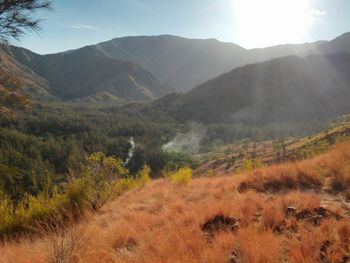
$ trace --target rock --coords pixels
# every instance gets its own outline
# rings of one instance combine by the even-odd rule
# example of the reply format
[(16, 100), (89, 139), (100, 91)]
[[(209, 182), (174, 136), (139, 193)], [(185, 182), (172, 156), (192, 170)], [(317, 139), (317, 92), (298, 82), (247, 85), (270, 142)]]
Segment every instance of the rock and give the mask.
[(237, 189), (239, 193), (243, 193), (250, 189), (250, 185), (249, 187), (248, 183), (244, 182), (242, 182)]
[(238, 227), (238, 222), (239, 220), (233, 217), (226, 217), (222, 215), (218, 215), (204, 223), (201, 228), (203, 232), (205, 232), (209, 234), (212, 234), (218, 231), (235, 231)]
[(303, 210), (295, 214), (295, 216), (298, 220), (302, 220), (304, 219), (309, 218), (313, 215), (312, 214), (311, 210), (307, 209), (303, 209)]
[(338, 214), (328, 210), (322, 207), (318, 207), (311, 210), (309, 209), (304, 209), (301, 211), (295, 214), (296, 219), (299, 220), (306, 220), (311, 223), (315, 225), (319, 225), (320, 221), (325, 218), (333, 218), (337, 220), (340, 220), (342, 217)]
[(326, 217), (327, 215), (327, 211), (326, 209), (322, 207), (317, 207), (319, 208), (315, 208), (314, 207), (313, 212), (322, 217)]
[(285, 216), (289, 217), (290, 216), (295, 216), (296, 212), (297, 214), (297, 209), (294, 207), (290, 207), (292, 206), (288, 207), (287, 207), (285, 212)]

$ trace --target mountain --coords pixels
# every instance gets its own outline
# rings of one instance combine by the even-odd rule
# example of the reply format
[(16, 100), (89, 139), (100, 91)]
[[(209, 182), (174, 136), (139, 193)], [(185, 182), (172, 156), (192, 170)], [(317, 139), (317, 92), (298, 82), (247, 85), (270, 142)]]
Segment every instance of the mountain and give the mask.
[(342, 52), (350, 52), (350, 32), (330, 41), (320, 41), (313, 43), (284, 45), (248, 50), (232, 43), (226, 43), (220, 42), (214, 39), (201, 40), (197, 39), (188, 39), (169, 35), (155, 36), (143, 36), (116, 38), (112, 40), (91, 46), (107, 56), (137, 64), (148, 70), (159, 79), (167, 83), (181, 91), (188, 91), (196, 86), (231, 70), (248, 64), (266, 61), (275, 58), (292, 55), (305, 56), (313, 54), (328, 54)]
[(202, 40), (185, 38), (167, 35), (161, 36), (146, 36), (118, 38), (99, 44), (95, 46), (98, 50), (113, 58), (128, 61), (140, 65), (154, 74), (156, 77), (181, 91), (186, 91), (203, 82), (228, 71), (239, 65), (242, 65), (246, 63), (247, 50), (232, 43), (223, 43), (214, 39)]
[(276, 58), (292, 55), (302, 56), (315, 55), (325, 55), (329, 54), (345, 52), (350, 53), (350, 33), (344, 33), (344, 34), (330, 41), (318, 41), (313, 43), (295, 44), (287, 44), (249, 50), (250, 62), (260, 62)]
[(338, 53), (329, 55), (313, 55), (306, 57), (290, 56), (259, 63), (249, 65), (235, 69), (203, 84), (184, 94), (169, 95), (153, 103), (153, 107), (166, 111), (172, 116), (182, 121), (191, 120), (206, 122), (250, 122), (257, 123), (302, 120), (325, 118), (350, 112), (350, 53)]
[(143, 36), (118, 38), (105, 42), (57, 54), (39, 55), (25, 49), (11, 46), (0, 46), (0, 66), (4, 67), (20, 76), (24, 85), (29, 92), (37, 97), (55, 97), (66, 100), (75, 99), (87, 99), (91, 101), (119, 101), (152, 100), (177, 91), (187, 91), (211, 79), (236, 68), (285, 56), (294, 55), (304, 57), (312, 54), (321, 55), (343, 52), (350, 52), (350, 33), (346, 33), (331, 41), (321, 41), (313, 43), (290, 45), (282, 45), (264, 48), (248, 50), (232, 43), (225, 43), (212, 39), (202, 40), (185, 38), (167, 35), (159, 36)]
[(111, 58), (106, 56), (95, 49), (87, 47), (68, 52), (48, 55), (39, 55), (25, 49), (11, 46), (1, 46), (0, 53), (2, 57), (9, 58), (6, 63), (1, 62), (1, 66), (5, 67), (18, 69), (15, 73), (28, 79), (31, 81), (23, 83), (30, 86), (30, 90), (44, 90), (51, 96), (66, 100), (84, 98), (96, 95), (103, 93), (107, 93), (117, 99), (129, 101), (140, 100), (151, 100), (175, 91), (172, 87), (160, 81), (147, 71), (135, 64)]

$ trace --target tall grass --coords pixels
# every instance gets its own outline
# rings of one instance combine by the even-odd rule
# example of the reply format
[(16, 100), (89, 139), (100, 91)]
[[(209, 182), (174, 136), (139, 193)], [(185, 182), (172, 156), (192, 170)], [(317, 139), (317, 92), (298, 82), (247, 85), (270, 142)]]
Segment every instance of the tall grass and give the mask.
[[(38, 262), (42, 256), (45, 262), (53, 262), (57, 254), (73, 262), (121, 262), (125, 263), (182, 262), (248, 262), (252, 263), (275, 262), (345, 262), (350, 253), (350, 225), (346, 209), (334, 198), (327, 208), (333, 212), (342, 215), (343, 219), (328, 217), (321, 218), (319, 224), (315, 225), (305, 220), (299, 220), (295, 217), (285, 216), (286, 208), (293, 207), (299, 211), (325, 206), (324, 199), (325, 186), (335, 178), (343, 184), (347, 183), (346, 168), (348, 164), (349, 144), (340, 144), (331, 152), (310, 160), (263, 168), (243, 174), (210, 178), (204, 177), (186, 181), (186, 187), (181, 187), (172, 180), (164, 179), (154, 180), (144, 185), (147, 172), (146, 168), (135, 178), (139, 181), (134, 183), (128, 179), (122, 180), (126, 190), (130, 185), (137, 186), (137, 190), (126, 192), (117, 199), (108, 202), (96, 213), (76, 224), (72, 224), (71, 232), (79, 233), (78, 238), (74, 235), (75, 244), (70, 243), (69, 233), (53, 232), (59, 243), (63, 238), (67, 243), (59, 249), (50, 235), (44, 235), (40, 238), (21, 240), (17, 243), (5, 242), (0, 246), (0, 254), (5, 262)], [(218, 230), (208, 237), (202, 230), (202, 225), (219, 215), (238, 219), (238, 229), (234, 231)], [(248, 186), (245, 191), (236, 191), (243, 182)], [(334, 193), (339, 190), (330, 188)], [(82, 227), (84, 232), (78, 232)]]
[(325, 189), (333, 193), (343, 193), (346, 197), (350, 198), (349, 194), (350, 182), (350, 142), (345, 142), (340, 144), (333, 150), (328, 153), (321, 155), (310, 160), (306, 160), (294, 163), (290, 163), (272, 166), (258, 169), (246, 174), (246, 179), (244, 179), (239, 188), (242, 191), (253, 189), (260, 192), (279, 192), (295, 190), (306, 190), (321, 191)]

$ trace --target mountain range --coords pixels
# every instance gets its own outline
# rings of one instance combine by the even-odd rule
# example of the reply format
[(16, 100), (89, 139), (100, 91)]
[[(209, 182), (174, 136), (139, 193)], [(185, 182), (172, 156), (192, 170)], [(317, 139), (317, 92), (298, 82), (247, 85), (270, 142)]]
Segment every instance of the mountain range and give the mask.
[(327, 54), (341, 52), (345, 51), (350, 53), (350, 33), (346, 33), (331, 41), (320, 41), (313, 43), (302, 44), (284, 45), (249, 50), (232, 43), (225, 43), (212, 39), (203, 40), (197, 39), (188, 39), (169, 35), (157, 36), (143, 36), (118, 38), (92, 46), (108, 56), (114, 58), (134, 63), (139, 65), (149, 71), (162, 81), (174, 87), (180, 91), (185, 92), (211, 79), (238, 67), (253, 63), (261, 62), (275, 58), (292, 55), (305, 56), (313, 54)]
[(184, 94), (175, 94), (166, 96), (154, 102), (152, 106), (181, 121), (199, 121), (208, 123), (223, 122), (265, 123), (270, 122), (293, 121), (328, 118), (350, 112), (350, 53), (336, 53), (328, 55), (312, 55), (305, 57), (291, 56), (279, 58), (238, 68), (205, 83)]
[[(290, 45), (285, 45), (249, 50), (232, 43), (223, 43), (214, 39), (200, 40), (167, 35), (159, 36), (144, 36), (116, 38), (106, 42), (56, 54), (40, 55), (23, 48), (5, 45), (0, 45), (0, 66), (18, 76), (28, 92), (38, 99), (48, 99), (95, 101), (103, 102), (110, 101), (151, 101), (161, 98), (153, 104), (179, 119), (185, 120), (190, 119), (205, 121), (266, 120), (293, 119), (297, 116), (312, 117), (326, 114), (321, 111), (322, 105), (329, 114), (343, 111), (346, 106), (348, 80), (346, 68), (350, 66), (347, 59), (350, 52), (350, 33), (346, 33), (331, 41), (320, 41), (313, 43)], [(186, 93), (176, 95), (162, 96), (180, 92)], [(290, 113), (296, 107), (296, 111)]]

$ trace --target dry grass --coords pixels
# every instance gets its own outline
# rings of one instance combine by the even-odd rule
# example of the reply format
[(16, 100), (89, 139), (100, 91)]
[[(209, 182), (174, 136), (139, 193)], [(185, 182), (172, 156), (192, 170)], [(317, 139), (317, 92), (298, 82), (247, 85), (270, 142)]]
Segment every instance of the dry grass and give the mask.
[(303, 191), (308, 190), (319, 192), (325, 189), (332, 193), (338, 194), (342, 192), (347, 196), (350, 186), (350, 142), (340, 144), (333, 150), (326, 154), (321, 155), (310, 160), (306, 160), (293, 163), (289, 163), (267, 167), (255, 170), (248, 174), (247, 175), (247, 179), (240, 184), (239, 189), (241, 192), (251, 189), (253, 189), (259, 192), (269, 192), (273, 193), (294, 190), (299, 190)]
[[(276, 262), (341, 262), (350, 256), (350, 224), (344, 210), (334, 211), (342, 214), (345, 219), (323, 218), (317, 225), (285, 215), (286, 208), (292, 206), (298, 210), (318, 208), (322, 199), (322, 190), (328, 181), (339, 180), (342, 188), (330, 188), (334, 192), (345, 192), (344, 189), (349, 189), (349, 169), (350, 163), (349, 144), (341, 144), (332, 152), (307, 161), (264, 168), (245, 174), (212, 178), (204, 177), (192, 180), (186, 185), (180, 185), (168, 180), (156, 180), (149, 183), (143, 188), (130, 191), (115, 201), (108, 203), (96, 214), (89, 216), (77, 225), (73, 225), (64, 232), (57, 231), (34, 240), (24, 239), (18, 242), (5, 242), (0, 247), (0, 262), (8, 263), (19, 262), (31, 263), (42, 262), (142, 262), (148, 263), (182, 262), (246, 262), (253, 263)], [(204, 223), (218, 215), (239, 219), (239, 229), (233, 232), (225, 230), (216, 232), (211, 237), (202, 232), (201, 227)], [(248, 186), (255, 185), (240, 192), (238, 190), (242, 182), (246, 182)], [(58, 252), (65, 255), (62, 260), (54, 260)], [(65, 244), (60, 249), (56, 250), (57, 244)]]

